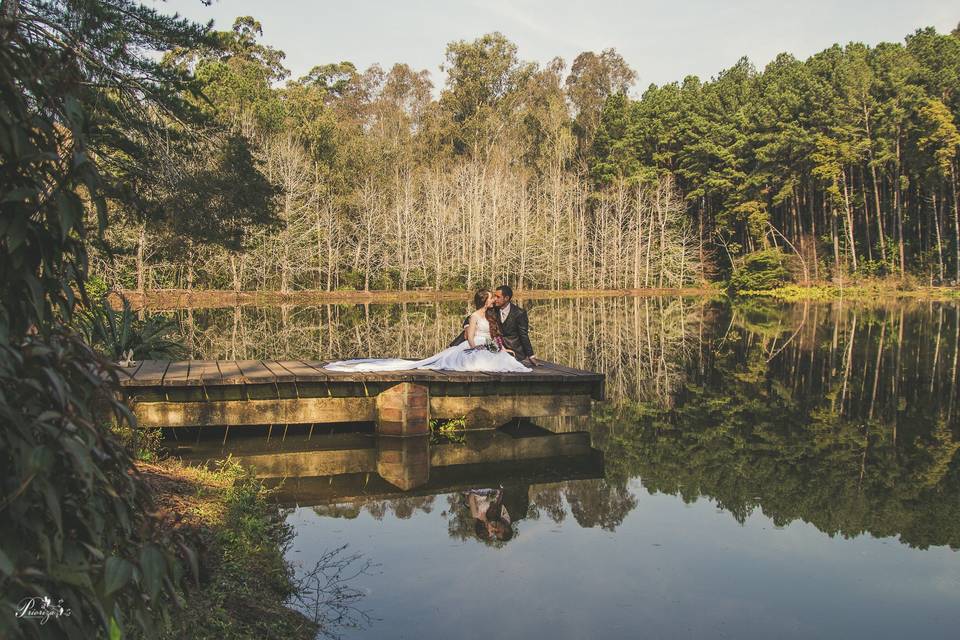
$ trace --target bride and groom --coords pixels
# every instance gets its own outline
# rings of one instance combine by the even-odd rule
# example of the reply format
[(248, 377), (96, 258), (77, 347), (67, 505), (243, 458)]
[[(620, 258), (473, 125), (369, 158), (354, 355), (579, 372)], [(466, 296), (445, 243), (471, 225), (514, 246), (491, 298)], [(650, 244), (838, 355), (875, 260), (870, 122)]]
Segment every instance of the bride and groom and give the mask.
[(474, 296), (475, 311), (465, 319), (463, 332), (443, 351), (419, 361), (396, 358), (356, 359), (333, 362), (324, 366), (326, 370), (353, 372), (410, 370), (417, 369), (463, 371), (514, 372), (529, 372), (537, 363), (530, 340), (527, 314), (523, 309), (512, 303), (512, 289), (504, 284), (493, 292), (486, 289), (479, 289)]

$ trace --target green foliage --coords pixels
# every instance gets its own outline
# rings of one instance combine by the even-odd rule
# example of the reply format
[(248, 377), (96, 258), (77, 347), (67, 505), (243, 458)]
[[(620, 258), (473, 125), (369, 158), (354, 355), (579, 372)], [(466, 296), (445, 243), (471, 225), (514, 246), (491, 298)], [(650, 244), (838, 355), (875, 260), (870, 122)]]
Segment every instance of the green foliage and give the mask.
[(954, 121), (954, 116), (949, 109), (940, 99), (928, 98), (919, 110), (921, 133), (917, 141), (918, 148), (932, 154), (936, 167), (942, 175), (949, 175), (953, 168), (955, 160), (960, 149), (960, 134)]
[[(110, 627), (150, 629), (156, 616), (167, 617), (171, 604), (181, 602), (177, 589), (193, 551), (158, 525), (148, 489), (131, 469), (131, 456), (104, 425), (131, 420), (127, 409), (114, 395), (116, 381), (110, 365), (68, 331), (52, 328), (43, 339), (28, 337), (18, 349), (0, 345), (0, 418), (5, 426), (0, 432), (0, 464), (3, 474), (0, 532), (0, 552), (4, 561), (0, 567), (0, 627), (5, 637), (52, 637), (89, 638)], [(42, 627), (13, 618), (13, 607), (25, 597), (48, 595), (55, 601), (62, 598), (73, 615), (52, 619)]]
[(119, 423), (113, 425), (112, 434), (117, 440), (131, 455), (136, 460), (142, 462), (156, 462), (164, 456), (163, 433), (161, 428), (131, 427), (126, 424)]
[(256, 41), (262, 34), (261, 23), (250, 16), (236, 18), (230, 31), (212, 32), (213, 42), (204, 46), (174, 49), (166, 55), (165, 63), (183, 69), (193, 69), (197, 81), (203, 88), (203, 98), (197, 96), (194, 100), (198, 107), (238, 128), (244, 126), (244, 120), (252, 117), (258, 126), (276, 130), (282, 123), (282, 107), (277, 95), (272, 89), (272, 84), (287, 77), (290, 73), (282, 65), (284, 53)]
[(760, 291), (769, 290), (781, 286), (790, 280), (790, 274), (787, 268), (785, 254), (777, 249), (767, 249), (746, 255), (735, 267), (728, 284), (728, 290), (735, 294), (752, 291)]
[[(118, 397), (116, 369), (71, 331), (77, 295), (92, 309), (87, 287), (88, 243), (103, 240), (110, 197), (131, 210), (142, 210), (169, 181), (163, 172), (181, 165), (156, 161), (159, 150), (179, 148), (193, 114), (180, 95), (190, 86), (190, 77), (158, 63), (146, 50), (195, 45), (206, 37), (204, 28), (126, 0), (66, 2), (23, 1), (3, 4), (0, 56), (0, 350), (0, 604), (0, 635), (6, 638), (37, 637), (87, 638), (150, 630), (182, 601), (178, 593), (187, 566), (195, 566), (195, 552), (158, 525), (148, 488), (132, 467), (131, 454), (111, 433), (111, 424), (130, 425), (134, 420)], [(73, 615), (52, 618), (43, 626), (14, 619), (14, 608), (21, 599), (35, 595), (61, 599)], [(111, 320), (115, 343), (140, 349), (154, 339), (134, 341), (132, 324), (114, 316)]]
[(565, 81), (566, 94), (576, 111), (576, 116), (572, 128), (577, 137), (581, 162), (585, 162), (590, 154), (601, 119), (601, 113), (605, 108), (607, 98), (611, 96), (625, 95), (635, 80), (637, 75), (614, 49), (606, 49), (598, 55), (591, 51), (584, 52), (578, 55), (571, 65), (570, 73)]
[[(928, 269), (923, 254), (942, 240), (943, 263), (938, 263), (937, 278), (945, 271), (960, 274), (954, 220), (960, 145), (956, 124), (960, 116), (960, 39), (925, 28), (906, 38), (906, 43), (834, 45), (802, 62), (784, 52), (759, 73), (744, 59), (706, 83), (695, 77), (661, 86), (651, 85), (637, 101), (616, 95), (608, 97), (601, 113), (589, 166), (594, 180), (603, 184), (620, 177), (645, 182), (666, 172), (675, 176), (700, 224), (750, 251), (766, 246), (771, 235), (784, 234), (796, 245), (827, 229), (826, 245), (819, 248), (821, 255), (837, 244), (833, 276), (847, 270), (876, 274)], [(941, 204), (939, 237), (929, 216), (933, 199)], [(859, 261), (874, 263), (861, 270)]]
[(223, 505), (223, 519), (205, 518), (202, 523), (207, 546), (204, 563), (209, 570), (209, 580), (189, 599), (187, 607), (161, 631), (160, 637), (172, 640), (182, 638), (228, 640), (263, 638), (313, 638), (318, 630), (302, 615), (284, 605), (296, 589), (291, 568), (284, 556), (295, 533), (276, 506), (268, 500), (268, 492), (252, 472), (231, 460), (221, 462), (212, 473), (218, 480), (228, 484), (227, 490), (210, 497)]
[(441, 96), (441, 105), (456, 125), (455, 149), (460, 153), (469, 153), (477, 157), (486, 157), (496, 137), (504, 115), (522, 95), (519, 89), (533, 73), (534, 65), (520, 61), (517, 55), (517, 46), (498, 31), (480, 37), (472, 42), (460, 41), (450, 43), (447, 48), (445, 65), (441, 68), (447, 73), (447, 88)]
[[(129, 193), (115, 193), (113, 200), (135, 219), (146, 219), (149, 228), (165, 240), (164, 248), (170, 256), (181, 256), (197, 243), (204, 242), (235, 250), (242, 247), (252, 229), (271, 230), (277, 225), (273, 204), (280, 191), (268, 181), (253, 156), (248, 140), (239, 134), (209, 131), (210, 137), (182, 150), (182, 156), (161, 159), (162, 164), (177, 162), (181, 170), (171, 179), (166, 178), (150, 192), (150, 199)], [(148, 157), (137, 162), (140, 167), (147, 167)]]
[(431, 434), (431, 442), (445, 442), (462, 443), (466, 441), (466, 435), (467, 423), (465, 415), (457, 418), (447, 419), (431, 419), (429, 423)]
[(889, 272), (887, 263), (882, 260), (874, 260), (864, 259), (859, 262), (856, 274), (870, 278), (875, 278), (884, 276)]
[(796, 301), (831, 300), (840, 297), (842, 290), (845, 295), (847, 291), (834, 286), (809, 286), (787, 285), (762, 291), (752, 292), (751, 295), (769, 297), (791, 302)]
[(138, 318), (136, 313), (132, 311), (129, 301), (123, 298), (121, 311), (114, 310), (105, 297), (99, 299), (90, 309), (84, 308), (79, 317), (82, 332), (86, 341), (100, 353), (114, 362), (129, 359), (135, 361), (147, 359), (176, 359), (185, 355), (186, 350), (176, 337), (178, 326), (176, 321), (162, 316), (149, 314), (143, 319)]
[(106, 298), (109, 293), (109, 287), (106, 281), (100, 276), (95, 275), (88, 278), (85, 283), (85, 287), (88, 298), (93, 301), (100, 301)]
[[(266, 490), (251, 470), (242, 468), (236, 461), (227, 461), (219, 465), (218, 473), (232, 475), (235, 479), (224, 495), (226, 510), (225, 525), (219, 532), (219, 540), (223, 547), (225, 563), (240, 563), (247, 557), (268, 550), (280, 552), (280, 558), (293, 536), (292, 527), (278, 514), (275, 506), (268, 503)], [(289, 574), (281, 574), (278, 586), (288, 582)]]

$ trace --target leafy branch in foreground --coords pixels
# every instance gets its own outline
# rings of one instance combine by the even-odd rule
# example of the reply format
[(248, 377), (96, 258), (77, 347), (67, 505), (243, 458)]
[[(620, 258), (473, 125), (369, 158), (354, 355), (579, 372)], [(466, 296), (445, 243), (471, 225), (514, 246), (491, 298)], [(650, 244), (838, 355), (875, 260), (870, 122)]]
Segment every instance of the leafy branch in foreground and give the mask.
[[(0, 629), (5, 637), (92, 637), (97, 629), (151, 628), (155, 616), (166, 618), (170, 605), (180, 601), (177, 587), (185, 576), (185, 566), (195, 566), (195, 553), (165, 527), (155, 515), (151, 495), (132, 467), (131, 455), (112, 435), (106, 425), (111, 421), (129, 422), (131, 418), (125, 405), (116, 399), (113, 365), (100, 357), (69, 330), (53, 329), (43, 338), (27, 337), (17, 350), (0, 344), (0, 419), (6, 427), (0, 431), (0, 467), (4, 469), (0, 508)], [(49, 620), (45, 625), (14, 619), (13, 608), (25, 598), (34, 596), (63, 598), (72, 615)]]
[[(116, 367), (84, 342), (75, 330), (77, 296), (89, 310), (92, 306), (87, 290), (89, 244), (102, 240), (108, 221), (108, 200), (125, 176), (110, 159), (128, 159), (134, 167), (138, 143), (187, 126), (192, 115), (177, 94), (189, 86), (189, 77), (161, 67), (148, 53), (204, 39), (205, 28), (127, 0), (65, 1), (3, 0), (0, 6), (0, 383), (0, 634), (3, 638), (85, 638), (150, 633), (182, 602), (180, 592), (189, 567), (196, 576), (196, 554), (155, 514), (151, 492), (133, 466), (130, 452), (112, 435), (111, 424), (134, 425), (128, 409), (117, 398)], [(47, 596), (72, 613), (43, 623), (15, 618), (15, 606), (25, 598)], [(145, 172), (133, 186), (145, 192), (160, 178)], [(113, 317), (114, 335), (122, 338), (124, 321)], [(93, 211), (96, 224), (88, 228), (87, 217)]]

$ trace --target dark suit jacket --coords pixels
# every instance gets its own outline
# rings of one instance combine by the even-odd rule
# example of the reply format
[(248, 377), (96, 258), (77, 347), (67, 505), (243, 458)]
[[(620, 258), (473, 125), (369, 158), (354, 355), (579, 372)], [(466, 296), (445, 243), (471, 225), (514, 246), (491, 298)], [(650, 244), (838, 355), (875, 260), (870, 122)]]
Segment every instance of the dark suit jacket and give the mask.
[(448, 346), (448, 348), (451, 347), (456, 346), (466, 341), (465, 331), (469, 323), (469, 315), (463, 319), (463, 328), (461, 332)]
[[(505, 321), (500, 322), (498, 309), (497, 314), (498, 322), (505, 346), (515, 352), (515, 357), (521, 361), (534, 355), (534, 351), (529, 339), (528, 317), (526, 311), (517, 305), (510, 302), (511, 309)], [(469, 315), (464, 321), (464, 329), (448, 346), (455, 346), (465, 341), (465, 330), (469, 320)]]

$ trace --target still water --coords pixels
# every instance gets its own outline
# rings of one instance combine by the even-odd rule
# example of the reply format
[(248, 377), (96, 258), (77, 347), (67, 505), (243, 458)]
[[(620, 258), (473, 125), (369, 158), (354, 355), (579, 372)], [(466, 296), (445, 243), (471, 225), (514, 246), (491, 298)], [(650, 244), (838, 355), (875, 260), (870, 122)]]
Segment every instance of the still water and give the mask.
[[(297, 535), (288, 554), (307, 585), (319, 576), (327, 589), (300, 607), (319, 617), (332, 637), (399, 638), (499, 637), (609, 638), (957, 638), (960, 627), (960, 306), (943, 303), (740, 303), (678, 298), (603, 298), (529, 302), (532, 340), (541, 358), (607, 374), (607, 400), (582, 419), (515, 420), (494, 434), (439, 435), (408, 457), (429, 463), (429, 483), (404, 493), (375, 472), (384, 445), (362, 424), (346, 433), (292, 429), (283, 437), (232, 431), (226, 447), (211, 439), (180, 447), (185, 457), (208, 459), (228, 452), (270, 465), (271, 457), (293, 450), (314, 457), (313, 475), (293, 478), (265, 471)], [(176, 311), (198, 358), (336, 358), (362, 355), (421, 356), (442, 348), (457, 330), (466, 308), (459, 303), (399, 305), (344, 305)], [(489, 530), (472, 508), (501, 486), (507, 529)]]

